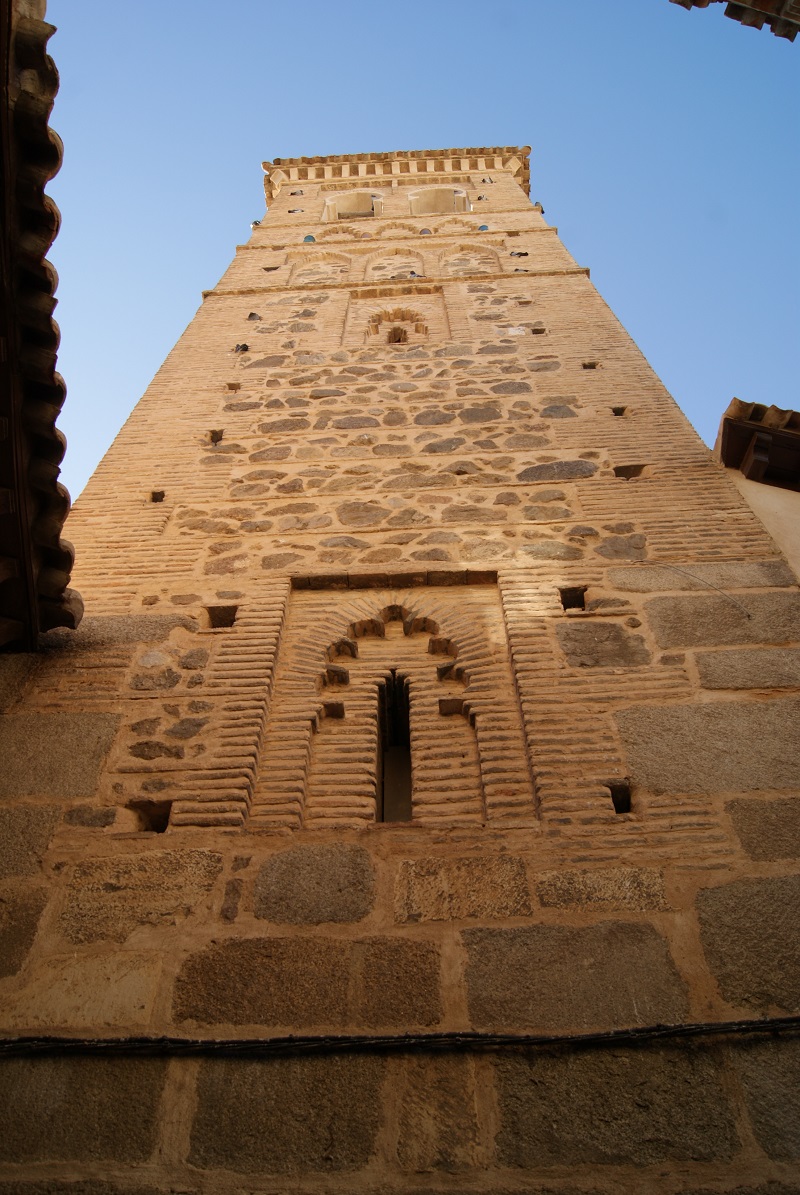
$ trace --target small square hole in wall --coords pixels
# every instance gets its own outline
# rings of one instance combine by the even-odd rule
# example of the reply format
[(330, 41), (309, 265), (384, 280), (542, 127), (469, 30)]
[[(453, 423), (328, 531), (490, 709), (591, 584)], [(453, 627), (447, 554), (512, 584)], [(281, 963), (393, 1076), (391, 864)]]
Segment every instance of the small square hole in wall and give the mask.
[(582, 363), (582, 369), (587, 370), (593, 370), (598, 368), (599, 364), (597, 361), (586, 361)]
[(238, 606), (234, 605), (217, 605), (205, 607), (206, 620), (206, 624), (209, 629), (220, 629), (233, 627), (235, 622), (238, 611)]
[(165, 497), (165, 491), (161, 490), (153, 490), (150, 494), (150, 501), (154, 503), (160, 503), (164, 501)]
[(631, 786), (629, 780), (625, 779), (607, 781), (605, 784), (610, 793), (615, 813), (618, 814), (630, 813), (632, 811), (631, 792)]
[(621, 417), (625, 416), (627, 411), (627, 407), (623, 406), (615, 406), (611, 408), (613, 415), (617, 417)]
[(585, 597), (587, 586), (575, 586), (571, 587), (560, 588), (559, 593), (562, 607), (565, 611), (570, 610), (585, 610)]
[(615, 466), (613, 470), (615, 476), (622, 479), (632, 479), (640, 477), (643, 475), (647, 466), (643, 464), (633, 464), (627, 465)]
[(171, 813), (172, 801), (168, 800), (150, 800), (144, 799), (129, 802), (127, 808), (133, 812), (137, 819), (137, 832), (164, 833), (168, 827)]
[(241, 390), (241, 383), (235, 382), (227, 382), (226, 385), (227, 390), (235, 392)]
[(215, 445), (222, 441), (224, 434), (224, 429), (213, 429), (208, 432), (209, 443)]

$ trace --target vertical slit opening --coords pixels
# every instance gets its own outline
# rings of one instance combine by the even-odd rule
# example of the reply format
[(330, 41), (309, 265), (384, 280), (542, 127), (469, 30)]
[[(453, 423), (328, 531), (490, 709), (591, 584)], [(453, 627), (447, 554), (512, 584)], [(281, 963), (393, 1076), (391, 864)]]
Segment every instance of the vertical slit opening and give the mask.
[(610, 793), (614, 809), (617, 814), (629, 813), (632, 811), (631, 794), (631, 786), (629, 780), (615, 780), (606, 782), (606, 786)]
[(408, 680), (393, 669), (378, 688), (378, 746), (376, 798), (376, 821), (384, 823), (410, 821), (412, 813), (411, 757), (410, 742), (409, 695)]
[(563, 587), (559, 589), (559, 593), (562, 607), (565, 611), (574, 609), (577, 610), (585, 610), (585, 597), (587, 586), (581, 586)]
[(138, 832), (163, 833), (168, 829), (172, 805), (172, 800), (144, 800), (129, 801), (128, 807), (135, 815), (137, 819), (137, 828)]

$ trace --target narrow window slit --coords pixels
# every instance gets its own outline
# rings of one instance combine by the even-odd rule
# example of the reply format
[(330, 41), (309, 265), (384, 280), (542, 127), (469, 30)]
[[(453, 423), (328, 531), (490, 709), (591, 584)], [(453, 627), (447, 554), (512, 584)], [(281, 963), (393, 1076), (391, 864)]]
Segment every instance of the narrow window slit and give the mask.
[(585, 597), (587, 586), (574, 586), (559, 589), (559, 593), (562, 607), (565, 611), (570, 610), (585, 610)]
[(606, 782), (605, 787), (609, 790), (615, 813), (618, 814), (630, 813), (632, 811), (631, 794), (631, 787), (630, 782), (626, 779), (614, 780)]
[(138, 832), (163, 833), (168, 829), (172, 805), (172, 801), (168, 800), (159, 801), (143, 799), (129, 802), (127, 807), (135, 814), (138, 823), (136, 828)]
[(215, 605), (205, 607), (207, 623), (208, 628), (212, 629), (233, 628), (238, 611), (238, 606), (232, 605)]
[(378, 745), (376, 807), (376, 821), (384, 823), (410, 821), (412, 813), (411, 757), (410, 742), (409, 695), (408, 680), (393, 669), (378, 688)]

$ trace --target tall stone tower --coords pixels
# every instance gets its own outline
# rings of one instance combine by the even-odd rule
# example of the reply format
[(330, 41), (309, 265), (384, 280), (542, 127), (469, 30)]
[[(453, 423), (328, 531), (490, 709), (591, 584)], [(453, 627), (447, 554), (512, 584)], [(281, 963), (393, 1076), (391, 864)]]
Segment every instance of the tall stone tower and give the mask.
[(800, 878), (800, 590), (786, 562), (528, 195), (528, 148), (498, 147), (281, 160), (264, 164), (269, 209), (161, 368), (76, 506), (69, 524), (87, 614), (78, 632), (49, 631), (39, 653), (0, 659), (0, 780), (5, 951), (0, 1192), (115, 1192), (655, 1192), (796, 1193)]

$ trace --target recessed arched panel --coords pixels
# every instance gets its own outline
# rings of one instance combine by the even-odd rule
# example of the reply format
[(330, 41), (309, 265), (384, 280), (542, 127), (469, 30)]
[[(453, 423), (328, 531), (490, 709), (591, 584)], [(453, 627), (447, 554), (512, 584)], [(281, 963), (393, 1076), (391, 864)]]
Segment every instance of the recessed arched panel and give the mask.
[(501, 273), (501, 269), (496, 251), (485, 246), (475, 245), (461, 245), (456, 249), (450, 250), (441, 258), (441, 274), (451, 277)]
[(433, 186), (413, 191), (408, 196), (410, 214), (415, 216), (438, 215), (445, 215), (455, 212), (467, 212), (472, 209), (466, 191), (460, 188)]
[(317, 253), (312, 257), (303, 259), (294, 264), (291, 276), (291, 284), (297, 286), (336, 282), (349, 274), (351, 267), (351, 259), (345, 255), (325, 253), (321, 254)]
[(284, 649), (278, 661), (275, 688), (251, 811), (253, 828), (358, 829), (408, 819), (422, 827), (474, 826), (536, 816), (530, 770), (509, 768), (509, 758), (528, 758), (505, 638), (504, 619), (495, 585), (460, 586), (416, 589), (293, 590)]
[(321, 219), (325, 223), (379, 216), (383, 215), (383, 198), (380, 194), (365, 190), (343, 191), (325, 198)]
[(368, 259), (365, 275), (365, 281), (387, 281), (422, 277), (424, 273), (424, 266), (421, 256), (410, 250), (397, 249), (375, 255)]

